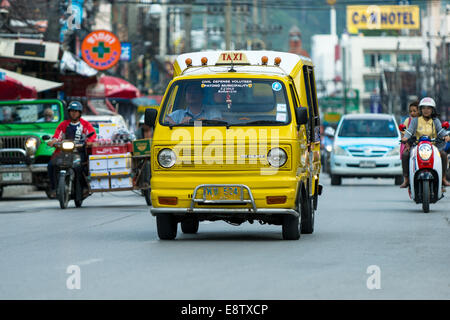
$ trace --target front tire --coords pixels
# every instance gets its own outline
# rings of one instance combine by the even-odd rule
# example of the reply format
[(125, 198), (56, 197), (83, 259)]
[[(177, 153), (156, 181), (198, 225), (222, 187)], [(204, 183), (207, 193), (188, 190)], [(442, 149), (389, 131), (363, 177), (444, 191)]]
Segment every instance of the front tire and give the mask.
[[(58, 182), (57, 191), (57, 197), (59, 201), (60, 207), (62, 209), (66, 209), (68, 206), (69, 199), (70, 193), (70, 188), (71, 187), (66, 184), (70, 184), (70, 176), (68, 176), (64, 173), (60, 173)], [(69, 181), (66, 180), (69, 179)]]
[(173, 215), (169, 214), (158, 214), (156, 218), (158, 235), (161, 240), (172, 240), (176, 238), (178, 225)]
[(291, 215), (287, 215), (283, 217), (282, 228), (282, 235), (284, 240), (298, 240), (300, 237), (301, 232), (300, 231), (300, 218)]
[(304, 200), (301, 201), (301, 206), (300, 204), (301, 212), (301, 233), (304, 234), (312, 234), (314, 231), (314, 220), (315, 212), (313, 207), (312, 198), (307, 195), (306, 195)]
[(181, 228), (183, 233), (188, 234), (196, 234), (198, 231), (199, 227), (199, 223), (198, 219), (192, 218), (188, 218), (182, 221), (181, 222)]
[(430, 198), (430, 186), (429, 181), (423, 181), (422, 184), (422, 208), (424, 213), (428, 213), (429, 212)]
[(331, 185), (341, 185), (342, 183), (342, 178), (340, 176), (336, 175), (333, 175), (332, 173), (331, 178)]

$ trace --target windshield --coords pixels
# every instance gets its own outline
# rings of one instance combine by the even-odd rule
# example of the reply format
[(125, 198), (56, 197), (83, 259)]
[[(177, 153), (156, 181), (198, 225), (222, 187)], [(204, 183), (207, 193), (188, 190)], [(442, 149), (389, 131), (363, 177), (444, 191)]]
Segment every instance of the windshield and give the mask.
[(339, 137), (398, 137), (398, 135), (395, 124), (393, 119), (344, 119), (338, 134)]
[(56, 103), (42, 103), (38, 104), (28, 104), (6, 105), (0, 105), (0, 124), (15, 124), (32, 123), (59, 122), (61, 118), (60, 111), (60, 105)]
[(243, 79), (203, 79), (199, 80), (184, 80), (176, 82), (172, 87), (164, 103), (161, 121), (162, 125), (193, 125), (195, 120), (202, 120), (202, 125), (254, 125), (263, 124), (284, 125), (290, 123), (290, 115), (285, 88), (281, 81), (271, 80)]

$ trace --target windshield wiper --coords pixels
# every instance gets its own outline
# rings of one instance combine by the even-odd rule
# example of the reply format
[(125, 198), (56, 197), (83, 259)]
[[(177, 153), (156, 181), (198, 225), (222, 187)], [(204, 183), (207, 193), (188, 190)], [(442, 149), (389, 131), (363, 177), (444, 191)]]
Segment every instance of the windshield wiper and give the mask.
[(211, 124), (224, 125), (228, 128), (230, 125), (227, 121), (215, 119), (205, 119), (200, 121), (202, 121), (202, 124)]
[(285, 124), (287, 123), (283, 121), (273, 120), (254, 120), (256, 121), (252, 121), (241, 124), (244, 125), (248, 125), (265, 124)]

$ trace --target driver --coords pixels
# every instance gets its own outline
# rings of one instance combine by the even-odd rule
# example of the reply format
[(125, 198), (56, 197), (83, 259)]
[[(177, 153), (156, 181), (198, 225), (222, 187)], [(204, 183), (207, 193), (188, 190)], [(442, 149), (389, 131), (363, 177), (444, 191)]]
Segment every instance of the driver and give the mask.
[[(59, 124), (52, 139), (47, 144), (51, 147), (53, 147), (55, 143), (64, 139), (73, 140), (75, 144), (82, 144), (91, 145), (96, 139), (96, 132), (92, 125), (87, 121), (81, 118), (83, 107), (79, 101), (71, 101), (68, 106), (69, 120), (65, 120)], [(50, 181), (50, 193), (51, 197), (56, 197), (56, 183), (55, 160), (60, 150), (56, 149), (51, 158), (48, 164), (48, 173)], [(80, 151), (81, 163), (86, 163), (87, 155), (84, 149)], [(93, 131), (93, 135), (86, 139), (86, 136), (91, 133)]]
[[(440, 152), (442, 163), (442, 182), (443, 186), (450, 186), (450, 184), (446, 179), (447, 159), (447, 155), (444, 149), (445, 145), (444, 141), (446, 142), (450, 141), (450, 137), (442, 126), (440, 121), (437, 117), (435, 101), (429, 97), (424, 97), (419, 104), (419, 118), (411, 118), (411, 119), (408, 129), (405, 130), (405, 133), (402, 139), (402, 143), (406, 143), (411, 136), (415, 135), (418, 139), (422, 136), (428, 136), (433, 139), (441, 139), (437, 141), (436, 146)], [(400, 188), (406, 188), (409, 184), (409, 162), (410, 152), (409, 147), (407, 144), (402, 155), (402, 161), (404, 181)]]
[(194, 120), (202, 120), (206, 119), (209, 120), (218, 119), (222, 118), (221, 112), (214, 108), (208, 108), (206, 109), (202, 107), (203, 93), (200, 84), (187, 86), (185, 94), (186, 96), (186, 108), (177, 110), (173, 112), (166, 116), (166, 120), (171, 124), (181, 124), (188, 123)]

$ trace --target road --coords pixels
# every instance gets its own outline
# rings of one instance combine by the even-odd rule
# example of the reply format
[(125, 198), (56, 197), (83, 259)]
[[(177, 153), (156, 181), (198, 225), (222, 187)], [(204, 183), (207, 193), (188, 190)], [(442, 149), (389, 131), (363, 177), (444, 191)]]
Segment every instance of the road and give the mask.
[(448, 196), (432, 206), (429, 214), (421, 213), (421, 207), (410, 201), (405, 190), (401, 190), (390, 180), (359, 179), (344, 180), (342, 186), (331, 186), (328, 177), (323, 177), (324, 190), (316, 217), (314, 235), (303, 235), (299, 241), (281, 241), (281, 227), (246, 223), (238, 227), (229, 225), (224, 222), (202, 222), (198, 235), (182, 235), (180, 228), (176, 241), (158, 241), (155, 218), (149, 214), (144, 198), (131, 192), (97, 194), (87, 199), (82, 208), (76, 210), (72, 201), (69, 209), (60, 210), (56, 200), (48, 200), (43, 193), (36, 192), (4, 199), (0, 203), (0, 299), (450, 299), (450, 201)]

